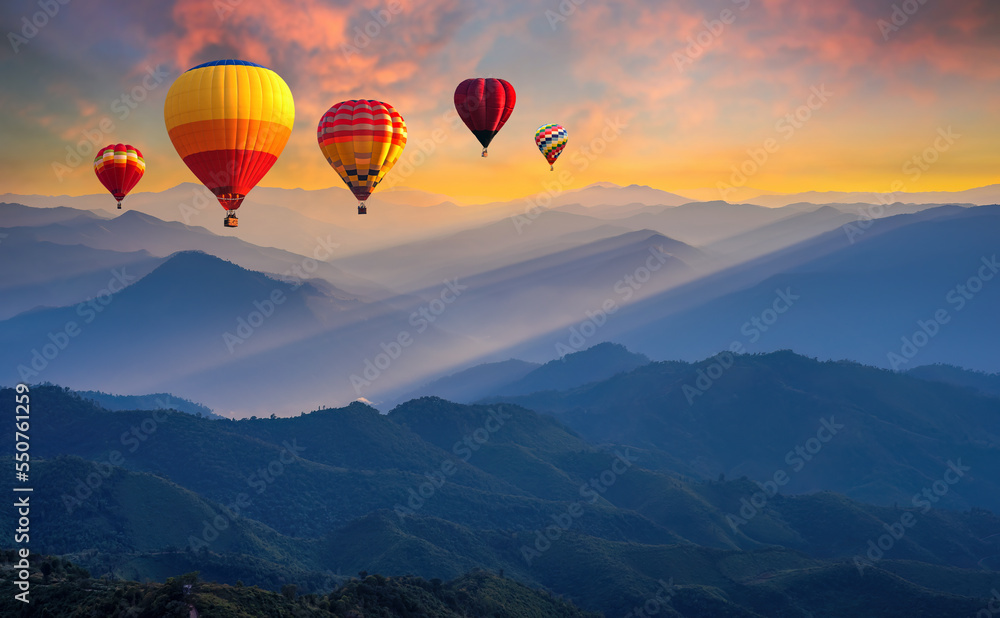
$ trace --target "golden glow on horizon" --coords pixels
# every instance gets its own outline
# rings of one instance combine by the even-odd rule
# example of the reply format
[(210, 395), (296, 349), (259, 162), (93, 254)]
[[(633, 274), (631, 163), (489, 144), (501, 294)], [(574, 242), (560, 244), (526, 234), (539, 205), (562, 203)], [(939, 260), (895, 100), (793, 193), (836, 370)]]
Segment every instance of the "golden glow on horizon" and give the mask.
[[(720, 183), (740, 189), (727, 194), (736, 199), (756, 193), (793, 193), (810, 191), (887, 192), (899, 181), (907, 192), (958, 191), (1000, 183), (1000, 50), (994, 35), (1000, 28), (1000, 4), (992, 0), (924, 4), (908, 25), (885, 40), (870, 9), (848, 0), (807, 3), (785, 0), (752, 1), (700, 55), (679, 64), (676, 59), (715, 15), (697, 0), (656, 5), (640, 0), (585, 4), (554, 28), (534, 4), (411, 0), (365, 45), (354, 45), (355, 28), (365, 28), (372, 15), (354, 6), (331, 6), (321, 0), (300, 0), (294, 11), (278, 0), (243, 3), (225, 16), (223, 28), (212, 4), (197, 0), (173, 0), (158, 11), (140, 9), (123, 15), (114, 43), (133, 52), (112, 69), (91, 60), (107, 53), (103, 8), (53, 22), (29, 47), (0, 59), (7, 89), (0, 98), (0, 128), (11, 147), (0, 153), (4, 173), (0, 193), (59, 195), (98, 194), (100, 187), (89, 168), (94, 152), (77, 149), (80, 139), (110, 119), (115, 127), (98, 141), (134, 143), (144, 154), (148, 169), (139, 190), (156, 193), (195, 179), (170, 146), (162, 116), (166, 88), (185, 70), (222, 52), (268, 65), (286, 80), (295, 98), (298, 119), (287, 147), (261, 186), (318, 189), (341, 185), (316, 146), (315, 127), (321, 114), (335, 101), (362, 98), (391, 101), (407, 121), (409, 141), (401, 159), (379, 189), (397, 186), (446, 195), (463, 202), (505, 201), (602, 182), (645, 185), (675, 193), (694, 192), (718, 200)], [(482, 160), (477, 142), (459, 121), (450, 101), (456, 84), (465, 77), (490, 75), (508, 78), (518, 91), (517, 108)], [(552, 173), (534, 145), (534, 130), (551, 121), (567, 127), (570, 141)], [(917, 175), (907, 163), (935, 145), (940, 128), (962, 134)], [(122, 106), (120, 95), (147, 83), (147, 67), (162, 67), (166, 80), (145, 90), (134, 106)], [(790, 134), (780, 120), (795, 111), (809, 117)], [(760, 161), (760, 150), (771, 138), (780, 146)], [(605, 130), (616, 123), (623, 126), (610, 140)], [(818, 88), (831, 93), (821, 101), (813, 96)]]

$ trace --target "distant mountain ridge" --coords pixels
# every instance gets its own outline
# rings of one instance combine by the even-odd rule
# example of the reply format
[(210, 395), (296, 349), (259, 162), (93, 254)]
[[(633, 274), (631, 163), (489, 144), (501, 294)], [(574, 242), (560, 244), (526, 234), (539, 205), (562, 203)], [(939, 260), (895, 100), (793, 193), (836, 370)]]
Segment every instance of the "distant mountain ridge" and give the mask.
[[(669, 453), (703, 478), (746, 476), (765, 483), (778, 470), (794, 470), (784, 490), (797, 492), (836, 491), (857, 500), (877, 504), (907, 503), (959, 459), (974, 470), (943, 499), (952, 508), (980, 507), (1000, 511), (1000, 458), (992, 447), (1000, 438), (995, 421), (1000, 413), (1000, 400), (968, 389), (847, 362), (820, 362), (785, 351), (759, 355), (733, 355), (727, 352), (694, 364), (679, 362), (653, 363), (596, 383), (560, 391), (555, 390), (518, 396), (494, 396), (482, 400), (488, 404), (515, 404), (552, 415), (592, 443), (629, 444), (641, 448)], [(822, 451), (822, 463), (810, 464), (795, 448), (834, 426), (842, 429)]]
[(909, 204), (960, 204), (991, 205), (1000, 203), (1000, 183), (961, 191), (913, 192), (896, 192), (892, 193), (832, 191), (820, 192), (816, 191), (788, 194), (765, 194), (747, 198), (745, 201), (769, 207), (778, 207), (797, 202), (807, 202), (817, 204), (852, 203), (859, 202), (869, 204), (884, 204), (888, 202), (901, 202)]
[[(48, 488), (32, 504), (49, 516), (38, 521), (38, 552), (70, 555), (94, 571), (140, 579), (201, 570), (204, 577), (234, 584), (238, 579), (277, 590), (290, 580), (302, 584), (302, 593), (328, 589), (346, 573), (362, 571), (450, 579), (477, 567), (559, 594), (588, 609), (621, 616), (659, 594), (676, 616), (772, 616), (777, 607), (794, 617), (847, 615), (891, 598), (894, 610), (881, 616), (908, 616), (921, 607), (949, 616), (982, 607), (984, 592), (1000, 582), (987, 557), (1000, 553), (1000, 540), (988, 538), (1000, 520), (989, 512), (866, 506), (832, 493), (772, 497), (743, 525), (729, 522), (762, 487), (748, 480), (694, 482), (644, 466), (663, 459), (649, 450), (620, 444), (595, 449), (552, 418), (515, 406), (466, 406), (431, 398), (410, 401), (384, 416), (361, 404), (283, 419), (211, 420), (188, 415), (159, 416), (146, 411), (107, 412), (57, 387), (33, 387), (30, 400), (49, 420), (32, 428), (38, 456), (33, 479)], [(905, 512), (919, 518), (919, 524), (861, 572), (852, 560)], [(13, 412), (12, 390), (0, 390), (0, 412)], [(814, 596), (833, 587), (842, 592), (831, 599)], [(0, 427), (0, 439), (12, 439), (13, 427)], [(131, 441), (136, 427), (146, 439)], [(600, 574), (604, 586), (590, 585)]]
[(215, 414), (208, 407), (186, 399), (176, 397), (168, 393), (156, 393), (145, 395), (117, 395), (95, 391), (75, 391), (77, 395), (85, 399), (92, 400), (105, 409), (114, 411), (129, 410), (146, 410), (171, 409), (211, 419), (222, 419), (226, 418)]
[(605, 342), (564, 356), (543, 365), (514, 359), (500, 362), (483, 364), (433, 381), (410, 393), (398, 403), (421, 396), (432, 395), (460, 403), (471, 403), (491, 396), (528, 394), (538, 391), (569, 389), (609, 378), (619, 373), (627, 372), (652, 362), (646, 356), (629, 352), (624, 346)]
[(995, 373), (991, 374), (979, 371), (972, 371), (951, 365), (938, 364), (915, 367), (906, 372), (911, 376), (926, 380), (941, 382), (957, 386), (968, 387), (982, 394), (1000, 397), (1000, 374)]
[[(253, 244), (131, 210), (107, 220), (91, 216), (3, 230), (2, 257), (36, 262), (38, 269), (9, 269), (0, 310), (0, 329), (0, 363), (8, 356), (15, 368), (34, 358), (55, 380), (83, 390), (126, 392), (170, 391), (204, 402), (223, 413), (255, 413), (277, 404), (277, 391), (250, 393), (272, 379), (263, 368), (270, 363), (277, 379), (291, 385), (283, 413), (365, 398), (384, 408), (411, 396), (420, 385), (482, 362), (516, 358), (540, 364), (601, 341), (615, 341), (651, 358), (700, 359), (738, 343), (750, 351), (789, 349), (821, 358), (847, 358), (890, 367), (890, 353), (903, 358), (902, 367), (941, 362), (996, 372), (995, 359), (982, 344), (997, 327), (988, 311), (1000, 289), (985, 280), (981, 291), (959, 308), (946, 297), (993, 255), (998, 207), (938, 207), (863, 223), (830, 207), (795, 208), (779, 212), (755, 206), (708, 203), (653, 207), (620, 219), (606, 219), (542, 209), (519, 230), (500, 207), (482, 223), (425, 240), (353, 256), (339, 255), (332, 244), (325, 260)], [(126, 316), (113, 305), (99, 315), (116, 317), (93, 326), (121, 359), (142, 355), (137, 342), (152, 342), (167, 324), (178, 331), (162, 342), (167, 353), (185, 352), (184, 359), (166, 354), (142, 360), (157, 369), (139, 373), (136, 362), (123, 370), (135, 373), (117, 383), (109, 364), (74, 362), (71, 374), (55, 369), (99, 343), (91, 328), (53, 360), (34, 357), (74, 316), (80, 304), (101, 297), (116, 271), (132, 283), (120, 298), (136, 299)], [(188, 274), (172, 270), (175, 281), (153, 276), (175, 253), (170, 250), (203, 251), (293, 288), (301, 281), (296, 322), (285, 307), (246, 343), (205, 352), (250, 315), (267, 290), (245, 287), (234, 299), (212, 284), (238, 276), (212, 266), (213, 282), (197, 286), (182, 283), (203, 280), (197, 261), (187, 261)], [(912, 336), (919, 322), (943, 307), (952, 319), (912, 359), (902, 356), (903, 338)], [(778, 299), (777, 289), (796, 303), (765, 331), (753, 325)], [(670, 227), (723, 238), (701, 249), (662, 232)], [(401, 333), (414, 343), (394, 358), (383, 357)], [(190, 363), (191, 357), (231, 377), (221, 382)], [(885, 309), (872, 314), (869, 298), (884, 299)], [(857, 337), (838, 336), (844, 329), (856, 329)], [(714, 225), (720, 216), (732, 227)], [(60, 220), (73, 213), (49, 213)]]

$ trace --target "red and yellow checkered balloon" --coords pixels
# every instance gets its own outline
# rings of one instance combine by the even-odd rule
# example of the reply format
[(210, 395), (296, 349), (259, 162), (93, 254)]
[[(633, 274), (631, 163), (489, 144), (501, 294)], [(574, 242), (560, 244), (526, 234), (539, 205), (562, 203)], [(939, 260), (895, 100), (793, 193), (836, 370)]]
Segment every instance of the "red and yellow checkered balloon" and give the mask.
[(320, 119), (317, 132), (319, 146), (327, 160), (360, 202), (359, 213), (365, 213), (364, 202), (399, 159), (406, 144), (407, 134), (405, 122), (400, 114), (390, 104), (373, 100), (351, 100), (334, 104)]

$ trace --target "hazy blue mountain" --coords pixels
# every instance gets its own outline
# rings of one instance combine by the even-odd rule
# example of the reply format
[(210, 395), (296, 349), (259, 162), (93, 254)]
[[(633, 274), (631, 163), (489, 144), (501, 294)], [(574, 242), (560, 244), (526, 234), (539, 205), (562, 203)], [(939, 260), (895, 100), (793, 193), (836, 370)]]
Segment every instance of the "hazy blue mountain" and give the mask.
[(937, 364), (914, 367), (907, 371), (907, 375), (926, 380), (940, 382), (970, 388), (982, 394), (996, 396), (1000, 396), (1000, 375), (965, 369), (951, 365)]
[[(945, 208), (875, 221), (867, 231), (852, 227), (854, 244), (841, 228), (789, 248), (674, 289), (626, 308), (604, 329), (605, 337), (655, 358), (700, 359), (735, 345), (751, 352), (790, 348), (820, 358), (846, 358), (880, 366), (906, 370), (916, 364), (944, 362), (984, 371), (1000, 370), (999, 358), (983, 343), (1000, 334), (991, 310), (1000, 302), (1000, 286), (994, 283), (995, 238), (1000, 231), (1000, 207), (980, 207), (967, 209)], [(936, 315), (947, 323), (932, 324)], [(554, 331), (549, 342), (563, 335)]]
[(810, 211), (792, 215), (769, 224), (709, 244), (708, 249), (730, 256), (737, 256), (743, 259), (756, 257), (788, 247), (857, 220), (857, 214), (843, 212), (831, 206), (823, 206)]
[(168, 393), (156, 393), (145, 395), (118, 395), (96, 391), (76, 391), (76, 394), (85, 399), (92, 400), (105, 409), (113, 411), (134, 410), (174, 410), (211, 419), (222, 419), (226, 418), (215, 414), (208, 407), (186, 399), (177, 397)]
[(626, 225), (636, 229), (653, 229), (665, 235), (696, 246), (705, 245), (734, 235), (752, 230), (796, 214), (798, 211), (762, 207), (751, 204), (731, 204), (721, 201), (687, 203), (675, 208), (665, 208), (657, 212), (643, 212), (615, 221), (621, 225)]
[(577, 190), (566, 191), (555, 197), (552, 206), (557, 207), (572, 204), (579, 204), (585, 207), (617, 206), (638, 203), (649, 205), (680, 206), (691, 201), (679, 195), (647, 186), (635, 184), (623, 186), (605, 182), (599, 182)]
[(518, 263), (614, 236), (630, 231), (629, 227), (607, 225), (606, 221), (586, 216), (543, 210), (533, 214), (533, 219), (523, 216), (512, 218), (505, 217), (485, 225), (426, 240), (348, 257), (337, 262), (343, 267), (364, 277), (379, 281), (396, 289), (411, 290), (435, 283), (445, 276), (468, 276)]
[[(757, 290), (755, 286), (825, 257), (854, 247), (844, 229), (838, 229), (759, 257), (735, 263), (709, 251), (709, 258), (699, 267), (708, 271), (685, 283), (679, 283), (624, 307), (602, 325), (597, 340), (616, 340), (654, 358), (681, 358), (692, 360), (710, 355), (738, 341), (752, 351), (762, 348), (748, 326), (746, 335), (740, 332), (744, 325), (773, 304), (777, 298), (774, 287), (767, 283)], [(554, 349), (570, 335), (570, 326), (580, 326), (587, 316), (579, 314), (579, 321), (533, 337), (509, 338), (508, 347), (496, 353), (507, 356), (543, 362), (552, 358)], [(861, 240), (880, 246), (879, 238), (884, 234), (916, 224), (952, 217), (969, 211), (956, 207), (933, 209), (913, 215), (885, 218), (866, 228), (844, 228), (862, 232), (852, 238), (860, 244)], [(729, 326), (722, 323), (707, 323), (714, 312), (743, 314)], [(749, 290), (756, 290), (752, 308), (743, 306)], [(687, 320), (682, 327), (674, 327), (682, 319)], [(598, 307), (586, 307), (592, 312)]]
[[(552, 414), (589, 441), (631, 445), (668, 452), (707, 478), (747, 476), (759, 482), (770, 481), (779, 470), (787, 475), (783, 492), (837, 491), (855, 499), (880, 505), (910, 504), (912, 497), (942, 478), (953, 461), (972, 468), (956, 478), (957, 472), (946, 473), (955, 481), (943, 497), (935, 496), (934, 503), (965, 509), (975, 507), (1000, 510), (1000, 458), (992, 446), (1000, 437), (996, 424), (1000, 403), (995, 397), (976, 394), (971, 389), (917, 379), (906, 375), (846, 362), (819, 362), (786, 351), (763, 355), (722, 355), (694, 364), (674, 362), (651, 364), (601, 382), (574, 389), (488, 399), (491, 403), (509, 402)], [(797, 452), (804, 447), (818, 452)]]
[(1000, 203), (1000, 183), (966, 190), (951, 192), (944, 191), (930, 192), (897, 192), (888, 194), (871, 192), (810, 191), (801, 193), (760, 195), (746, 201), (768, 207), (778, 207), (798, 202), (817, 204), (852, 203), (882, 204), (887, 199), (916, 205), (929, 204), (961, 204), (990, 205)]
[(165, 221), (136, 210), (126, 210), (115, 218), (108, 220), (97, 220), (73, 226), (54, 224), (7, 230), (8, 235), (21, 235), (25, 240), (45, 241), (62, 245), (84, 245), (97, 249), (123, 252), (146, 251), (154, 256), (164, 257), (180, 251), (202, 251), (251, 269), (289, 278), (310, 279), (322, 279), (355, 295), (378, 298), (388, 295), (381, 286), (348, 274), (326, 261), (314, 259), (318, 252), (330, 259), (337, 256), (337, 236), (317, 234), (309, 243), (301, 246), (298, 254), (279, 249), (258, 246), (236, 237), (221, 237), (204, 228), (171, 221)]
[[(703, 254), (697, 250), (651, 231), (628, 233), (459, 279), (464, 289), (454, 308), (448, 308), (434, 323), (441, 328), (466, 335), (473, 341), (464, 350), (460, 361), (450, 365), (438, 365), (431, 379), (446, 375), (476, 359), (488, 361), (506, 357), (518, 357), (530, 361), (544, 361), (586, 348), (605, 338), (598, 335), (609, 314), (618, 314), (623, 306), (698, 277), (698, 266), (690, 266), (688, 259), (697, 264)], [(507, 348), (513, 340), (533, 339), (554, 329), (562, 329), (560, 340), (529, 356), (510, 353)], [(420, 292), (426, 299), (442, 292), (443, 286), (439, 283)], [(596, 322), (582, 327), (582, 336), (571, 335), (588, 319)], [(396, 401), (412, 387), (389, 397)]]
[(0, 202), (0, 227), (21, 227), (45, 225), (56, 223), (61, 223), (65, 225), (72, 225), (106, 218), (90, 210), (86, 210), (64, 206), (44, 208), (26, 206), (21, 203), (10, 203)]
[(0, 320), (37, 308), (65, 306), (97, 296), (116, 278), (115, 272), (122, 273), (128, 277), (141, 278), (163, 263), (163, 258), (154, 257), (144, 250), (125, 252), (96, 249), (80, 244), (67, 245), (36, 240), (25, 228), (0, 228), (0, 234), (7, 234), (0, 241), (0, 262), (8, 266), (0, 272)]
[[(120, 359), (136, 359), (124, 375), (115, 367), (65, 361), (85, 352), (78, 344), (44, 366), (71, 365), (72, 374), (53, 373), (53, 378), (80, 389), (137, 393), (166, 390), (202, 401), (224, 414), (279, 409), (287, 412), (324, 405), (342, 405), (363, 396), (383, 407), (405, 399), (416, 387), (481, 362), (512, 358), (542, 363), (611, 339), (652, 358), (700, 359), (737, 344), (750, 352), (786, 348), (825, 358), (850, 358), (891, 367), (891, 353), (904, 359), (899, 368), (915, 363), (948, 362), (991, 371), (996, 360), (979, 344), (995, 322), (988, 313), (998, 289), (987, 284), (959, 310), (947, 295), (977, 273), (980, 260), (990, 255), (997, 209), (954, 207), (882, 219), (851, 237), (841, 228), (717, 272), (717, 256), (648, 230), (625, 232), (601, 220), (553, 212), (543, 213), (519, 234), (509, 219), (492, 225), (504, 228), (499, 241), (488, 242), (486, 228), (473, 229), (458, 246), (438, 243), (424, 262), (417, 254), (373, 257), (372, 270), (391, 261), (402, 279), (419, 267), (427, 285), (401, 297), (334, 264), (319, 263), (298, 314), (271, 321), (247, 345), (226, 346), (224, 338), (267, 297), (262, 285), (229, 299), (221, 270), (194, 287), (154, 279), (128, 308), (129, 313), (87, 331), (108, 332), (101, 342)], [(69, 227), (57, 224), (16, 229), (23, 237), (14, 242), (90, 243), (108, 251), (130, 248), (143, 237), (150, 252), (175, 245), (199, 247), (272, 272), (303, 265), (303, 257), (131, 212), (112, 220)], [(101, 292), (97, 273), (75, 286), (60, 287), (66, 309), (0, 325), (0, 336), (9, 331), (11, 367), (23, 365), (70, 321), (114, 314), (69, 304)], [(910, 360), (905, 342), (938, 310), (948, 310), (953, 319)], [(277, 391), (250, 392), (274, 380), (289, 381), (296, 401), (284, 400)], [(164, 355), (138, 360), (140, 343), (162, 345)], [(66, 255), (86, 250), (52, 246), (52, 271)], [(886, 311), (870, 316), (870, 298), (886, 298)], [(197, 368), (179, 360), (182, 351), (202, 360)], [(567, 233), (559, 220), (569, 218), (579, 228)], [(211, 365), (229, 377), (223, 380), (201, 368)], [(395, 341), (402, 335), (414, 344), (404, 351)], [(504, 234), (525, 244), (504, 246)], [(25, 283), (41, 296), (46, 285)], [(161, 321), (177, 332), (148, 327)], [(131, 284), (143, 271), (126, 271)]]
[(492, 394), (513, 395), (529, 394), (537, 391), (566, 390), (590, 383), (605, 380), (619, 373), (626, 373), (651, 362), (648, 357), (630, 352), (624, 346), (610, 343), (602, 343), (584, 350), (568, 354), (557, 360), (551, 361), (536, 369), (519, 379), (495, 390)]
[(398, 403), (425, 396), (434, 396), (460, 403), (469, 403), (498, 392), (503, 387), (520, 379), (542, 365), (515, 359), (481, 364), (432, 381), (408, 393)]
[[(202, 253), (185, 252), (173, 256), (146, 277), (131, 282), (129, 272), (118, 284), (130, 284), (121, 291), (72, 306), (36, 311), (0, 322), (0, 339), (7, 380), (60, 381), (80, 389), (138, 393), (168, 391), (203, 400), (218, 411), (220, 385), (243, 394), (227, 402), (230, 407), (261, 400), (262, 393), (255, 391), (266, 373), (230, 372), (227, 365), (253, 354), (310, 339), (322, 332), (347, 328), (358, 316), (360, 307), (369, 307), (372, 319), (392, 310), (364, 304), (339, 290), (334, 294), (306, 283), (298, 288)], [(205, 389), (189, 388), (184, 382), (192, 377), (211, 377)], [(89, 362), (97, 354), (103, 359), (100, 363)], [(300, 363), (315, 361), (316, 356), (301, 359)]]
[(624, 346), (608, 343), (602, 343), (581, 351), (568, 354), (561, 358), (542, 365), (514, 359), (498, 362), (481, 364), (431, 382), (410, 393), (403, 401), (424, 396), (434, 396), (460, 403), (468, 403), (495, 395), (516, 395), (548, 390), (564, 390), (606, 379), (618, 373), (630, 371), (651, 362), (647, 356), (630, 353)]

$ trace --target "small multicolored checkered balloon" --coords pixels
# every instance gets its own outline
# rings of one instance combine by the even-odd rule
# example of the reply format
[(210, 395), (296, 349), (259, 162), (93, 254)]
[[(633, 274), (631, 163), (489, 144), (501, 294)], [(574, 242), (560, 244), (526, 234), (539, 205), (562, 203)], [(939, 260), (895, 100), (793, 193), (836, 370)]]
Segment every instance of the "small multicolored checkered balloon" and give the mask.
[(568, 134), (566, 129), (560, 125), (556, 124), (547, 124), (542, 126), (536, 131), (535, 140), (537, 146), (546, 159), (550, 164), (550, 169), (554, 172), (554, 163), (566, 146), (568, 139)]
[(121, 209), (121, 202), (142, 177), (146, 167), (141, 152), (133, 146), (119, 143), (109, 145), (99, 151), (94, 162), (95, 173), (100, 181), (118, 202), (118, 209)]

